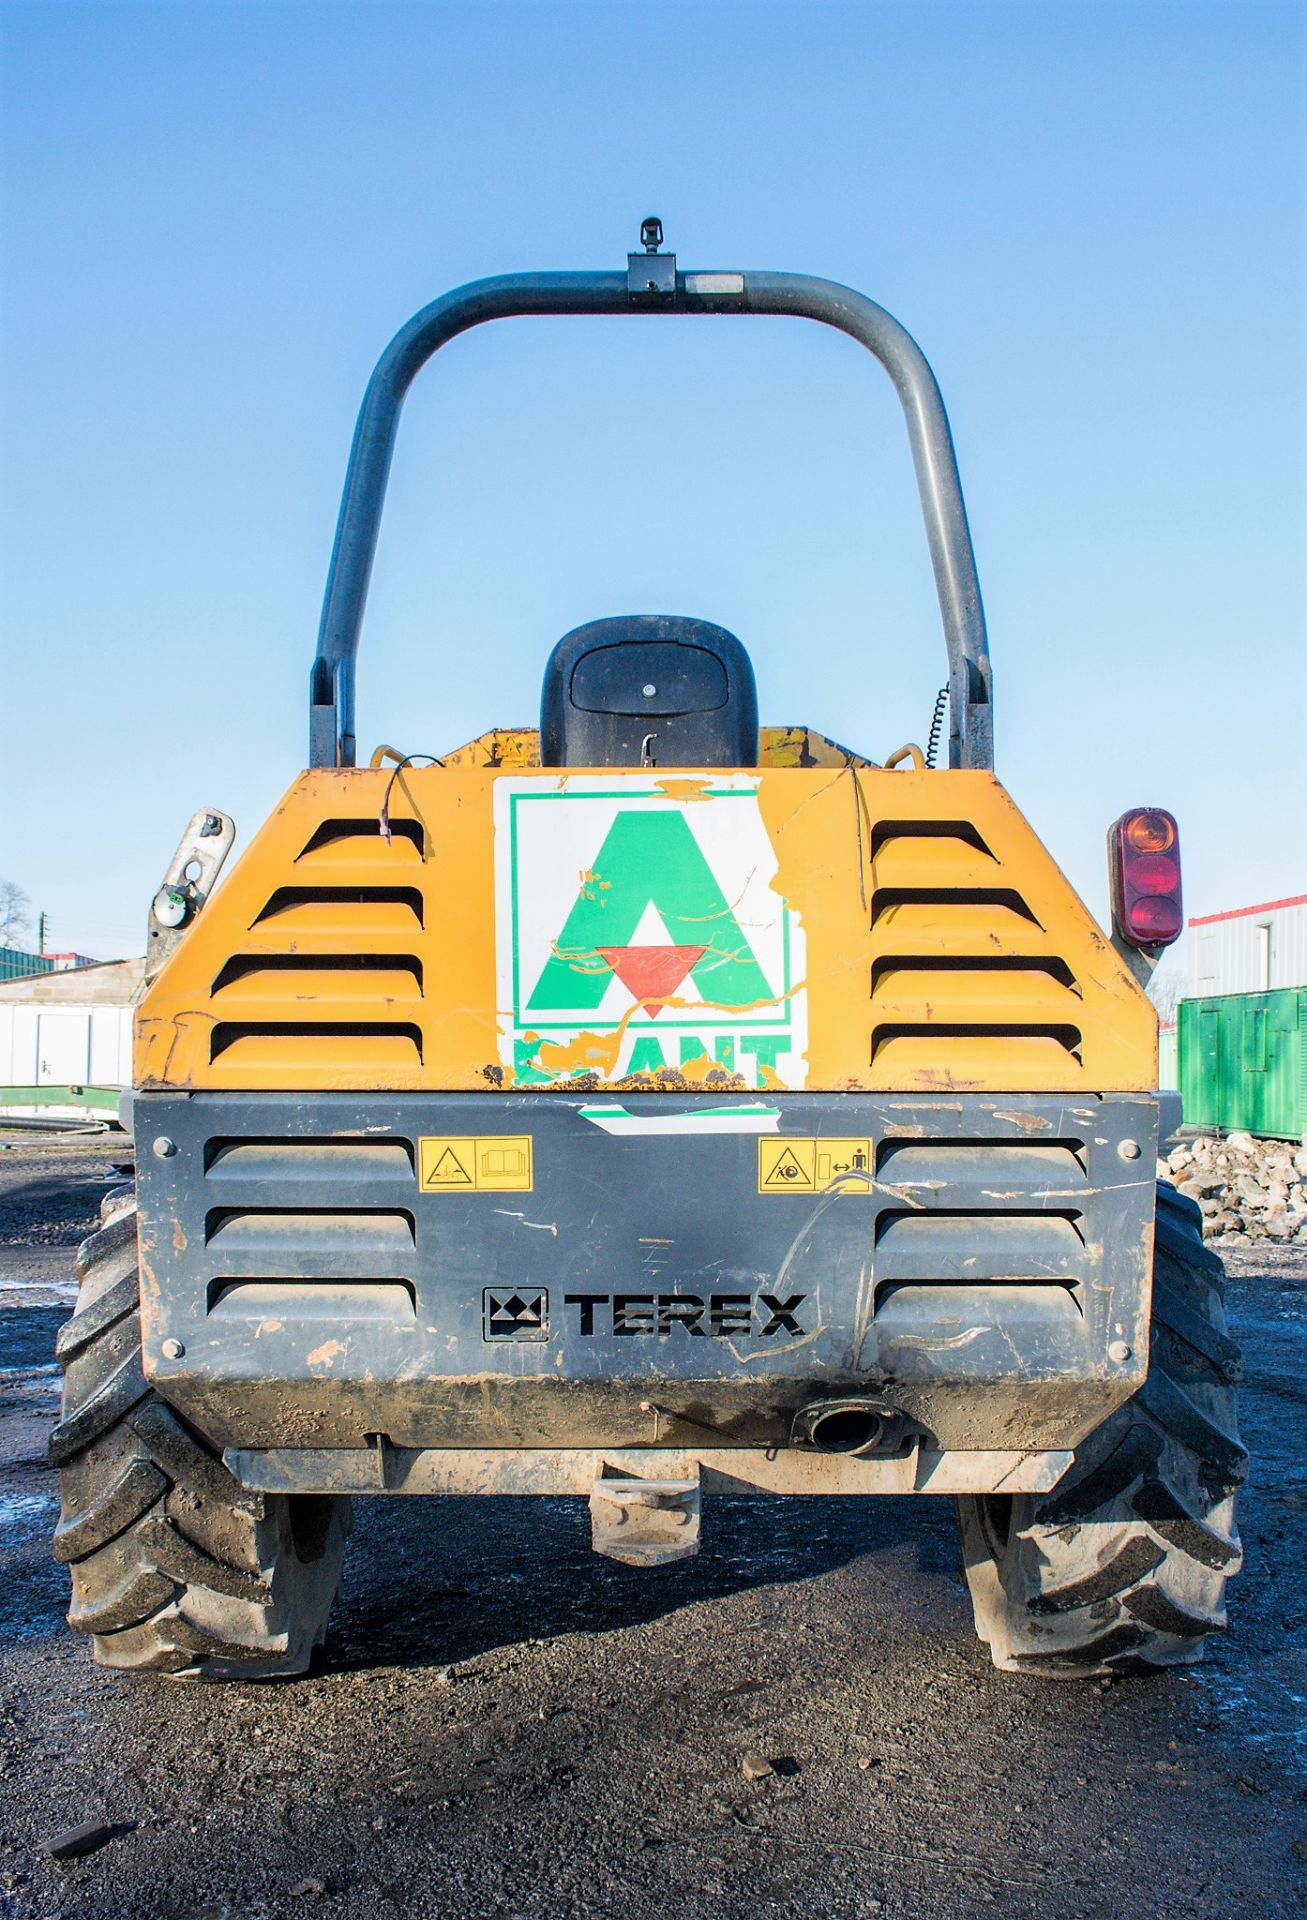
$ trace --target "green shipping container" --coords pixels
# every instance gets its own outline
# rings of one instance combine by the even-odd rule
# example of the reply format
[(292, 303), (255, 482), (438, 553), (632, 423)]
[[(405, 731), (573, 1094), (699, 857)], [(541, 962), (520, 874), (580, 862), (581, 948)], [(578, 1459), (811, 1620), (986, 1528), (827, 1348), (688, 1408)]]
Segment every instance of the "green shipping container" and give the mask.
[(1300, 1138), (1307, 1130), (1307, 987), (1256, 993), (1226, 995), (1180, 1002), (1178, 1024), (1180, 1086), (1186, 1125), (1245, 1131), (1269, 1137)]

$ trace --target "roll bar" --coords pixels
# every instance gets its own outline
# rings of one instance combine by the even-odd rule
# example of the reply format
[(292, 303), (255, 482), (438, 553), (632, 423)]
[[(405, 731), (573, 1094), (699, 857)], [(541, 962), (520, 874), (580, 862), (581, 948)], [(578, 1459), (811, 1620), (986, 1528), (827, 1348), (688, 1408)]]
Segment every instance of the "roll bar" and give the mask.
[(802, 275), (762, 271), (679, 271), (674, 254), (661, 252), (661, 224), (651, 217), (642, 227), (645, 252), (628, 255), (628, 272), (544, 272), (497, 276), (465, 284), (417, 313), (386, 347), (371, 377), (356, 425), (330, 566), (310, 691), (310, 766), (354, 766), (354, 666), (401, 404), (416, 374), (441, 346), (478, 324), (511, 316), (570, 314), (778, 314), (815, 320), (845, 332), (865, 346), (886, 368), (904, 409), (939, 600), (949, 664), (950, 714), (949, 766), (986, 769), (993, 766), (991, 677), (983, 609), (951, 432), (934, 373), (914, 339), (890, 314), (866, 297), (838, 283)]

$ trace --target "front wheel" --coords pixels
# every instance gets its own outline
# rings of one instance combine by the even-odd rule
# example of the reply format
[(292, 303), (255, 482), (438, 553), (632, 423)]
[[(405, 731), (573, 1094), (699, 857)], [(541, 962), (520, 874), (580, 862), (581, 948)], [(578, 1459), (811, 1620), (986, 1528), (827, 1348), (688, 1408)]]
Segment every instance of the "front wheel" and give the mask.
[(1205, 1637), (1225, 1627), (1224, 1587), (1243, 1557), (1235, 1524), (1235, 1489), (1246, 1473), (1247, 1456), (1238, 1438), (1234, 1388), (1241, 1375), (1238, 1349), (1228, 1335), (1223, 1304), (1224, 1265), (1202, 1242), (1200, 1210), (1166, 1181), (1158, 1185), (1149, 1374), (1142, 1389), (1081, 1445), (1063, 1482), (1047, 1495), (965, 1496), (958, 1503), (965, 1569), (979, 1636), (988, 1643), (995, 1666), (1004, 1671), (1075, 1678), (1191, 1663), (1201, 1658)]

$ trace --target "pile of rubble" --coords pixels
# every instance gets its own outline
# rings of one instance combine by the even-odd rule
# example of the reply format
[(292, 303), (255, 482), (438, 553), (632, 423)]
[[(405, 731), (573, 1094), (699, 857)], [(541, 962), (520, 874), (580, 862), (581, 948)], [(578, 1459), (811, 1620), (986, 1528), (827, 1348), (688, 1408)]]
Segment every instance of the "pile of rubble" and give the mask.
[(1307, 1245), (1307, 1136), (1302, 1144), (1258, 1138), (1238, 1131), (1225, 1137), (1203, 1136), (1180, 1143), (1159, 1162), (1159, 1173), (1196, 1201), (1204, 1214), (1204, 1238), (1230, 1240), (1235, 1244), (1264, 1240)]

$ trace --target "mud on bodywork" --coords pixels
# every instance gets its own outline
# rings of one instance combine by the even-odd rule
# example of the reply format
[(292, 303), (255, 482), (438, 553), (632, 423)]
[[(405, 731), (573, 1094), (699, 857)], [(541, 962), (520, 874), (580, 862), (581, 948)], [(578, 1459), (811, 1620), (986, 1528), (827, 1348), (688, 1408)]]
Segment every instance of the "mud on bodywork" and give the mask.
[(149, 989), (137, 1012), (134, 1078), (139, 1089), (244, 1092), (531, 1092), (572, 1082), (662, 1090), (741, 1081), (755, 1092), (1062, 1093), (1082, 1100), (1156, 1085), (1156, 1013), (1005, 791), (987, 771), (884, 771), (848, 764), (666, 773), (451, 765), (385, 770), (324, 769), (300, 775)]

